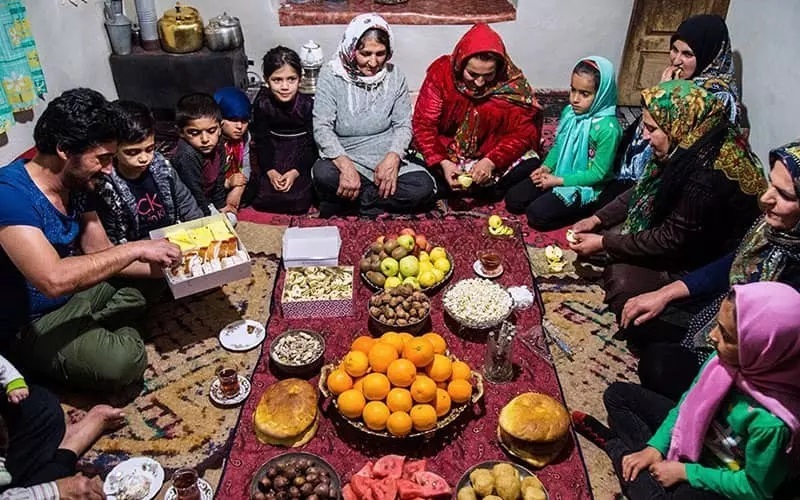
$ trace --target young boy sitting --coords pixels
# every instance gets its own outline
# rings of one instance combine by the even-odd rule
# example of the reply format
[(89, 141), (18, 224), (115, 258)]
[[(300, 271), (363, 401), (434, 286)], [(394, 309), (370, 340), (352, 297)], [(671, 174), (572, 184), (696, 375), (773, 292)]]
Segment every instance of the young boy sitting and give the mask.
[(117, 244), (148, 238), (151, 230), (202, 217), (203, 213), (198, 206), (192, 195), (163, 156), (155, 150), (155, 121), (151, 112), (144, 104), (128, 101), (116, 101), (113, 105), (118, 114), (120, 123), (119, 145), (114, 160), (114, 167), (111, 174), (103, 179), (96, 192), (98, 214), (111, 242)]
[(212, 96), (204, 93), (197, 93), (184, 96), (179, 101), (176, 108), (176, 119), (180, 138), (172, 158), (173, 167), (194, 197), (204, 215), (211, 215), (212, 209), (235, 214), (239, 208), (228, 205), (225, 173), (223, 168), (224, 156), (224, 149), (220, 143), (222, 114), (219, 107)]
[(224, 157), (222, 169), (225, 176), (225, 187), (227, 191), (226, 206), (239, 210), (243, 195), (251, 174), (250, 155), (250, 143), (251, 137), (248, 130), (251, 113), (251, 104), (249, 99), (243, 91), (235, 87), (225, 87), (215, 91), (214, 98), (220, 108), (222, 118), (221, 122), (222, 142), (224, 153)]

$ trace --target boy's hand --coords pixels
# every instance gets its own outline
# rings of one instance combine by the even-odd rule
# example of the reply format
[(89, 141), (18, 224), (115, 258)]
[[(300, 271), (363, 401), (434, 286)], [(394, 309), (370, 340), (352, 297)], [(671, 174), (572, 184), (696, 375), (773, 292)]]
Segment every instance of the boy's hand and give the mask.
[(7, 394), (8, 401), (14, 404), (18, 404), (29, 396), (29, 392), (28, 388), (22, 388), (14, 389)]

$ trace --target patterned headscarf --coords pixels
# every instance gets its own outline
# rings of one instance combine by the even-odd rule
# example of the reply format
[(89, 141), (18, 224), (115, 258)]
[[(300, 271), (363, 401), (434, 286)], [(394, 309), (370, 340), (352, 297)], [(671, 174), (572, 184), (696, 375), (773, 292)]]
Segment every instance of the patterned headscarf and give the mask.
[[(623, 226), (623, 233), (635, 233), (650, 227), (655, 211), (655, 203), (665, 168), (683, 167), (680, 162), (693, 162), (695, 169), (710, 168), (723, 171), (728, 178), (738, 182), (741, 192), (751, 195), (763, 193), (767, 186), (761, 167), (745, 141), (727, 123), (724, 113), (724, 104), (711, 93), (689, 81), (675, 80), (661, 83), (657, 86), (644, 90), (642, 94), (645, 106), (657, 124), (668, 136), (672, 150), (666, 163), (653, 159), (647, 164), (631, 198), (627, 220)], [(722, 127), (726, 127), (721, 147), (715, 156), (710, 156), (706, 137), (719, 132)], [(683, 153), (680, 159), (675, 158), (678, 152)]]
[(667, 456), (668, 460), (698, 462), (703, 445), (704, 439), (712, 421), (731, 390), (735, 389), (751, 397), (767, 410), (785, 423), (792, 433), (792, 445), (800, 431), (800, 337), (800, 315), (796, 314), (800, 306), (800, 294), (787, 284), (774, 282), (761, 282), (734, 286), (739, 366), (726, 365), (717, 357), (711, 359), (703, 368), (695, 383), (685, 396), (679, 408)]
[[(475, 104), (483, 100), (493, 98), (504, 100), (517, 105), (533, 109), (542, 109), (534, 97), (533, 90), (522, 72), (511, 60), (499, 35), (485, 23), (480, 23), (473, 26), (458, 42), (451, 56), (455, 85), (458, 92), (469, 98), (472, 102), (455, 134), (454, 140), (448, 147), (450, 159), (455, 162), (464, 159), (476, 158), (478, 149), (477, 134), (479, 127), (479, 114)], [(471, 89), (463, 80), (463, 71), (470, 58), (481, 53), (490, 53), (495, 55), (499, 61), (495, 80), (478, 89)]]
[(333, 72), (347, 81), (363, 88), (372, 89), (378, 87), (383, 81), (387, 75), (387, 63), (376, 75), (370, 76), (363, 76), (358, 69), (356, 58), (356, 54), (359, 41), (366, 31), (373, 29), (378, 29), (387, 33), (389, 40), (389, 45), (386, 59), (386, 63), (391, 59), (395, 41), (393, 33), (388, 23), (379, 15), (375, 13), (360, 14), (352, 19), (346, 29), (340, 42), (337, 54), (332, 58), (329, 64)]

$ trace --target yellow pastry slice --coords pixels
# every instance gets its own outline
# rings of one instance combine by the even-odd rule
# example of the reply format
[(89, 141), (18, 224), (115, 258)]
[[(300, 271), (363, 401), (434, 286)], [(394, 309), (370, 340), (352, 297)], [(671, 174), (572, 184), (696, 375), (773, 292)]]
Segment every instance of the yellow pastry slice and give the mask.
[(197, 247), (208, 247), (215, 238), (214, 237), (209, 227), (208, 226), (204, 226), (189, 230), (189, 233), (194, 241)]
[(211, 223), (207, 226), (210, 230), (213, 236), (213, 240), (224, 241), (234, 237), (233, 234), (224, 220), (218, 220)]
[(185, 229), (181, 229), (172, 233), (164, 235), (170, 242), (179, 246), (182, 253), (195, 249), (196, 245), (194, 241)]

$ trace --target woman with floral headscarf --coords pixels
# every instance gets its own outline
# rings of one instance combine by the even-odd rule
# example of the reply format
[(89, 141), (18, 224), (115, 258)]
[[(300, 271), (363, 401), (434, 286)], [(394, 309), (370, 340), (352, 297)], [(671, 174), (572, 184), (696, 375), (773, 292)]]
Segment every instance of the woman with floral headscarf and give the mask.
[(722, 303), (708, 338), (715, 351), (676, 406), (672, 400), (634, 384), (616, 382), (605, 391), (604, 398), (610, 429), (585, 413), (574, 411), (572, 417), (576, 430), (605, 451), (611, 459), (627, 499), (713, 499), (726, 498), (740, 500), (773, 498), (778, 488), (789, 477), (796, 476), (800, 430), (800, 334), (800, 294), (789, 285), (773, 282), (761, 282), (735, 286)]
[(541, 163), (538, 156), (541, 118), (540, 107), (534, 98), (532, 89), (522, 72), (510, 59), (500, 36), (486, 24), (476, 24), (459, 41), (452, 54), (442, 56), (429, 66), (416, 103), (413, 120), (414, 142), (418, 161), (434, 171), (441, 195), (470, 189), (476, 195), (499, 200), (510, 187), (530, 175)]
[(385, 20), (375, 13), (358, 15), (348, 25), (336, 55), (320, 70), (313, 112), (313, 131), (321, 157), (312, 168), (313, 181), (320, 200), (320, 216), (325, 217), (344, 212), (377, 215), (386, 211), (400, 213), (425, 209), (433, 202), (435, 187), (433, 179), (423, 167), (403, 160), (411, 138), (411, 106), (405, 76), (389, 61), (395, 48), (393, 34)]
[(592, 216), (595, 225), (607, 230), (619, 226), (619, 230), (607, 231), (603, 235), (582, 231), (576, 223), (577, 243), (569, 244), (578, 254), (587, 255), (605, 250), (612, 262), (604, 270), (604, 285), (608, 307), (619, 317), (626, 299), (653, 290), (731, 251), (759, 214), (757, 199), (767, 188), (762, 168), (747, 146), (727, 120), (724, 103), (712, 94), (688, 81), (674, 80), (643, 91), (643, 123), (654, 154), (635, 187), (625, 192)]
[[(622, 312), (621, 326), (628, 329), (639, 344), (647, 344), (639, 360), (639, 376), (643, 386), (675, 399), (687, 388), (711, 352), (706, 340), (720, 302), (731, 286), (758, 281), (780, 281), (800, 290), (800, 142), (794, 142), (770, 151), (770, 187), (760, 199), (764, 214), (750, 229), (736, 251), (654, 291), (631, 298), (626, 303)], [(652, 335), (651, 329), (663, 313), (679, 307), (686, 308), (686, 303), (704, 303), (715, 296), (719, 298), (703, 309), (686, 324), (676, 325), (669, 339)], [(663, 324), (655, 327), (663, 332)]]
[[(723, 18), (712, 14), (702, 14), (688, 18), (682, 22), (670, 40), (670, 63), (664, 70), (661, 77), (662, 82), (681, 79), (689, 80), (713, 94), (724, 102), (728, 120), (733, 124), (743, 129), (747, 128), (744, 109), (739, 102), (739, 92), (735, 80), (734, 67), (730, 40), (727, 27)], [(609, 183), (601, 197), (600, 204), (608, 203), (616, 196), (635, 184), (652, 156), (652, 150), (644, 136), (644, 130), (640, 119), (636, 119), (624, 132), (618, 148), (615, 161), (616, 169), (616, 178)]]

